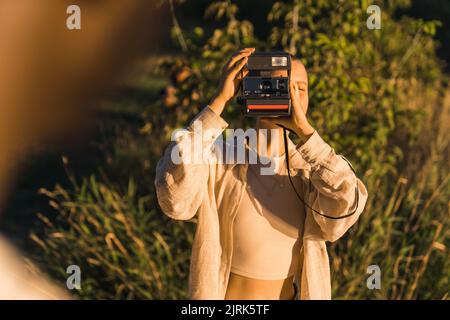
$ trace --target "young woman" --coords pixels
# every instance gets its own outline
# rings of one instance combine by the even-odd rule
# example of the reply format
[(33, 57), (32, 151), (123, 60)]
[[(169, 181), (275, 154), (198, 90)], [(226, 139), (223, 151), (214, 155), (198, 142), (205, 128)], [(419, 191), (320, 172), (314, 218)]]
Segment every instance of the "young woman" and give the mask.
[[(273, 129), (269, 135), (258, 135), (256, 151), (262, 160), (255, 164), (246, 159), (245, 163), (223, 161), (223, 152), (218, 152), (217, 144), (222, 132), (229, 124), (220, 116), (227, 102), (236, 94), (241, 78), (246, 72), (244, 66), (255, 48), (246, 48), (234, 54), (224, 67), (219, 89), (208, 105), (193, 120), (189, 125), (169, 146), (158, 164), (155, 182), (159, 204), (166, 215), (174, 219), (185, 220), (196, 218), (197, 226), (192, 252), (189, 281), (189, 294), (192, 299), (296, 299), (299, 287), (301, 299), (331, 299), (331, 289), (329, 264), (325, 241), (336, 241), (356, 222), (363, 209), (367, 198), (367, 191), (363, 184), (356, 176), (349, 162), (333, 150), (319, 135), (309, 123), (306, 117), (308, 105), (308, 82), (306, 70), (299, 60), (293, 60), (290, 86), (292, 106), (291, 117), (257, 118), (256, 129)], [(288, 151), (286, 156), (282, 128), (287, 128), (300, 138), (300, 143), (296, 145), (287, 137)], [(207, 161), (173, 161), (175, 153), (184, 159), (194, 159), (199, 153), (206, 154)], [(276, 164), (274, 174), (261, 174), (267, 162)], [(200, 139), (200, 148), (193, 148), (195, 139)], [(237, 148), (228, 144), (222, 144), (225, 150)], [(262, 151), (267, 144), (269, 157)]]

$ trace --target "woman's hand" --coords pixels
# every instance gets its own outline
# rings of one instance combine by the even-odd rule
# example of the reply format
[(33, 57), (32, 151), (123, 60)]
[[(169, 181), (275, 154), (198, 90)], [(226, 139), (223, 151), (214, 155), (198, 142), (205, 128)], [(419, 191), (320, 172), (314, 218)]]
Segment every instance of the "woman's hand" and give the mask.
[(224, 109), (225, 105), (230, 99), (234, 97), (238, 89), (243, 77), (249, 72), (243, 69), (247, 62), (248, 58), (255, 50), (255, 48), (247, 48), (242, 50), (235, 53), (229, 60), (225, 65), (223, 69), (222, 74), (217, 92), (211, 100), (209, 106), (216, 114), (220, 115)]
[(303, 87), (303, 83), (299, 84), (296, 82), (292, 81), (290, 82), (291, 110), (291, 117), (281, 117), (273, 119), (273, 122), (277, 124), (287, 128), (295, 132), (299, 137), (302, 141), (306, 141), (315, 131), (313, 127), (309, 123), (306, 116), (306, 111), (308, 106), (303, 104), (308, 103), (307, 94), (307, 88)]
[(293, 131), (298, 135), (302, 142), (304, 142), (313, 134), (315, 130), (309, 123), (306, 116), (306, 112), (308, 107), (308, 96), (307, 81), (296, 81), (291, 79), (290, 84), (291, 108), (291, 116), (269, 117), (262, 117), (261, 120), (271, 127), (281, 126)]

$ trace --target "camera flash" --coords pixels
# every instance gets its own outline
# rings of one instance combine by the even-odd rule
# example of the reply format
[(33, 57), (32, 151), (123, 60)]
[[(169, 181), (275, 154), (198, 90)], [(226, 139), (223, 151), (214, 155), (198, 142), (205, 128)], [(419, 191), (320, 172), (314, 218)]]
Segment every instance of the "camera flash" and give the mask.
[(272, 66), (275, 67), (287, 67), (287, 57), (281, 57), (277, 56), (279, 57), (272, 57)]

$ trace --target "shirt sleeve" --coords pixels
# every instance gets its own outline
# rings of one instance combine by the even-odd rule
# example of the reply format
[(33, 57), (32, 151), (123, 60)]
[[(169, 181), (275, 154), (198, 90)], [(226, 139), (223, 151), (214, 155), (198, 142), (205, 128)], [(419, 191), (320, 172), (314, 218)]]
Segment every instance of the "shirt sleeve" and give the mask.
[(209, 160), (214, 156), (214, 151), (213, 144), (229, 124), (223, 118), (218, 115), (207, 105), (191, 122), (186, 128), (182, 129), (172, 137), (172, 141), (165, 151), (163, 157), (158, 161), (156, 172), (155, 184), (158, 201), (161, 208), (166, 215), (177, 220), (188, 220), (192, 218), (198, 210), (205, 195), (205, 187), (207, 183), (210, 171), (210, 164)]
[(349, 161), (342, 156), (335, 153), (334, 149), (321, 138), (319, 134), (315, 131), (304, 144), (297, 145), (297, 150), (303, 158), (311, 167), (310, 181), (305, 199), (307, 203), (305, 205), (306, 211), (310, 213), (319, 226), (326, 241), (334, 241), (341, 237), (357, 220), (362, 212), (366, 203), (368, 194), (366, 188), (360, 179), (356, 175)]

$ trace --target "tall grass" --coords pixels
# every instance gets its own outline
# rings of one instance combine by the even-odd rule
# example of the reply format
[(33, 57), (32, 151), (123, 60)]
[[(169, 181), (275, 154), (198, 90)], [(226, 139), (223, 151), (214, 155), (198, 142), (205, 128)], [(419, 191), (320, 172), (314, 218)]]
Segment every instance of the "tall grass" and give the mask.
[(119, 193), (91, 176), (70, 192), (58, 186), (53, 191), (41, 190), (50, 199), (50, 203), (59, 213), (56, 225), (42, 214), (38, 215), (46, 227), (45, 238), (32, 233), (32, 238), (41, 248), (47, 268), (58, 278), (63, 279), (68, 275), (64, 272), (68, 265), (74, 264), (79, 265), (82, 271), (82, 288), (79, 294), (82, 298), (113, 299), (123, 298), (130, 299), (173, 299), (186, 297), (186, 280), (190, 245), (192, 238), (192, 227), (169, 222), (151, 205), (154, 200), (150, 197), (136, 197), (135, 183), (131, 180), (124, 193)]
[[(425, 120), (426, 124), (420, 136), (420, 140), (408, 152), (403, 170), (398, 176), (374, 177), (368, 171), (363, 178), (368, 187), (370, 196), (366, 208), (357, 225), (341, 240), (331, 246), (332, 269), (334, 273), (333, 282), (334, 295), (338, 298), (425, 299), (448, 299), (450, 284), (449, 233), (450, 219), (449, 202), (450, 196), (449, 147), (448, 125), (450, 118), (450, 96), (448, 93), (439, 106), (433, 109)], [(382, 290), (368, 290), (366, 280), (369, 275), (366, 271), (369, 265), (378, 265), (381, 270)]]

